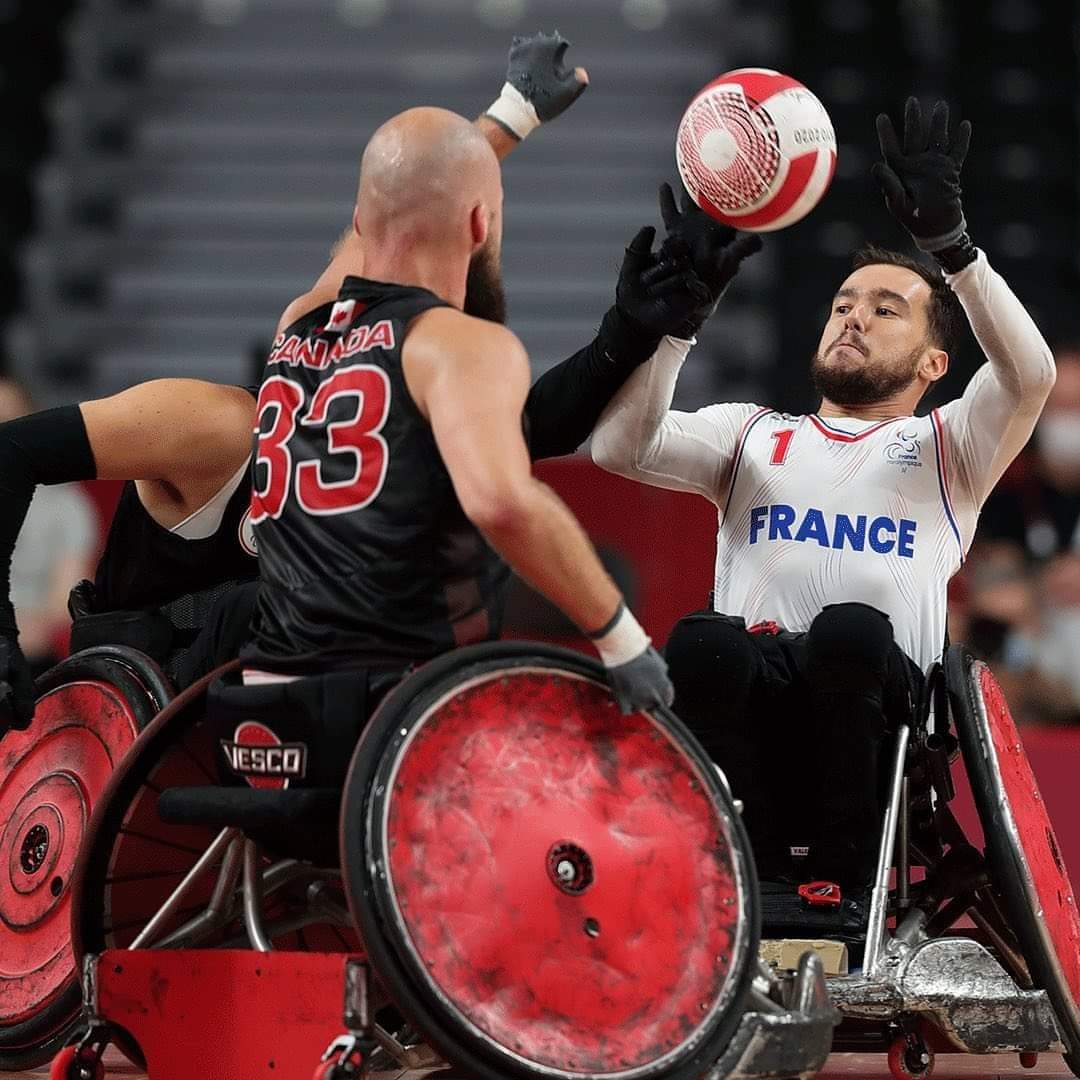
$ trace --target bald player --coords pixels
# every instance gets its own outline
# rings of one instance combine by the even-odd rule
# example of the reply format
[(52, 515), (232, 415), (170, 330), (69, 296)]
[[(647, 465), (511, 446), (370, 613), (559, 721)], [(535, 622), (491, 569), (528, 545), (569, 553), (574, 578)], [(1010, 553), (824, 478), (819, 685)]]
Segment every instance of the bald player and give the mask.
[[(352, 235), (343, 250), (355, 269), (338, 284), (322, 281), (287, 308), (260, 392), (251, 511), (262, 566), (251, 645), (245, 651), (248, 679), (354, 669), (369, 681), (368, 706), (409, 667), (448, 650), (498, 636), (507, 563), (591, 638), (610, 675), (619, 705), (626, 712), (671, 702), (666, 669), (568, 508), (532, 474), (521, 418), (529, 388), (528, 357), (518, 337), (494, 320), (501, 308), (502, 187), (498, 163), (490, 147), (462, 117), (428, 107), (399, 114), (376, 131), (364, 152)], [(464, 313), (470, 284), (488, 319)]]
[[(126, 643), (166, 663), (180, 686), (238, 647), (248, 619), (232, 586), (255, 577), (257, 563), (250, 525), (249, 462), (255, 411), (252, 391), (193, 380), (171, 379), (147, 383), (107, 399), (40, 413), (0, 427), (0, 567), (5, 568), (35, 486), (96, 477), (127, 480), (95, 580), (72, 595), (75, 648), (101, 643)], [(589, 345), (543, 376), (531, 389), (524, 414), (534, 458), (572, 452), (587, 436), (607, 400), (634, 367), (648, 357), (666, 332), (683, 320), (688, 306), (702, 303), (691, 278), (645, 283), (642, 279), (652, 262), (648, 230), (638, 236), (623, 263), (612, 308), (604, 316), (598, 335)], [(588, 81), (584, 70), (563, 67), (567, 43), (555, 34), (515, 39), (503, 93), (476, 125), (502, 158), (540, 123), (554, 119), (578, 97)], [(6, 682), (6, 719), (0, 715), (0, 734), (9, 719), (24, 727), (32, 717), (33, 687), (19, 648), (4, 573), (0, 571), (0, 684)], [(355, 237), (350, 227), (315, 289), (333, 290), (356, 260)], [(479, 311), (484, 300), (479, 294), (466, 308)], [(197, 634), (209, 617), (213, 633)]]

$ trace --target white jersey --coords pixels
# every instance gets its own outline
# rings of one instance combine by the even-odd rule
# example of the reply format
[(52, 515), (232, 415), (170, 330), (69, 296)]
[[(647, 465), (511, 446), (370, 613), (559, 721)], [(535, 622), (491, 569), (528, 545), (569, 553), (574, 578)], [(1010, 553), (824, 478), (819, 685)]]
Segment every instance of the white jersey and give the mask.
[(727, 491), (720, 507), (713, 603), (717, 611), (742, 615), (749, 625), (771, 622), (792, 630), (805, 630), (825, 605), (842, 600), (864, 602), (890, 615), (899, 647), (918, 661), (939, 655), (945, 634), (946, 582), (961, 565), (971, 536), (962, 536), (950, 495), (946, 442), (939, 414), (880, 422), (789, 415), (751, 405), (714, 406), (740, 422)]
[(716, 404), (691, 413), (669, 410), (675, 382), (690, 343), (667, 339), (615, 396), (593, 434), (593, 457), (602, 467), (653, 485), (703, 494), (719, 510), (713, 607), (753, 623), (773, 622), (785, 629), (804, 632), (825, 605), (857, 600), (889, 615), (898, 645), (924, 669), (941, 654), (946, 632), (946, 588), (972, 543), (980, 507), (1004, 470), (1029, 437), (1054, 379), (1053, 356), (1025, 310), (980, 252), (977, 261), (949, 279), (990, 362), (979, 369), (960, 398), (927, 415), (872, 421), (845, 417), (791, 416), (752, 404)]

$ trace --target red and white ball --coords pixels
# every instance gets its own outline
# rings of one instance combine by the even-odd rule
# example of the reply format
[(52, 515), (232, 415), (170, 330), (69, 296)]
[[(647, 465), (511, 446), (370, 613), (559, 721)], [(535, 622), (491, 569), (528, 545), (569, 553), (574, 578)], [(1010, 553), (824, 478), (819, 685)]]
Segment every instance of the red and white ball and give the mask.
[(693, 99), (679, 124), (675, 154), (682, 182), (699, 207), (718, 220), (742, 230), (763, 232), (781, 229), (803, 218), (820, 200), (830, 184), (836, 164), (836, 140), (831, 120), (818, 98), (795, 79), (767, 68), (740, 68), (711, 81)]

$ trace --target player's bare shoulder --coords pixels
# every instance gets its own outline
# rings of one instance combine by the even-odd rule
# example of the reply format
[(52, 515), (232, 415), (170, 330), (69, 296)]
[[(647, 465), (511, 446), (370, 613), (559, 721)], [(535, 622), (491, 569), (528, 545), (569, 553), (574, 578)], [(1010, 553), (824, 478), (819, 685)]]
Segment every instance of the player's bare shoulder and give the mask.
[(527, 363), (527, 355), (519, 338), (506, 326), (467, 314), (450, 307), (438, 307), (422, 313), (411, 323), (405, 347), (406, 355), (445, 357), (464, 360), (474, 359), (485, 360), (489, 355), (494, 359), (502, 358), (507, 363)]
[(454, 308), (440, 307), (422, 313), (411, 324), (402, 351), (403, 368), (409, 389), (421, 411), (426, 413), (426, 398), (436, 386), (443, 388), (450, 382), (473, 391), (492, 385), (527, 388), (529, 376), (528, 355), (519, 338), (503, 325), (468, 315)]

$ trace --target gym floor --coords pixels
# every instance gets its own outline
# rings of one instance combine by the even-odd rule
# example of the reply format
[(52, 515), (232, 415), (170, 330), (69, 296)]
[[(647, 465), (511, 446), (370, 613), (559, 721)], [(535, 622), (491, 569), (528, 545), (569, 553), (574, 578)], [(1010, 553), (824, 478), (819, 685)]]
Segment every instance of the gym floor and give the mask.
[[(1042, 1055), (1035, 1069), (1022, 1069), (1015, 1055), (999, 1055), (984, 1057), (953, 1055), (938, 1056), (933, 1073), (933, 1080), (958, 1080), (977, 1077), (981, 1080), (1001, 1080), (1021, 1076), (1034, 1080), (1072, 1080), (1072, 1076), (1059, 1055)], [(818, 1075), (823, 1078), (887, 1078), (889, 1073), (884, 1056), (838, 1054), (831, 1057), (824, 1073)], [(107, 1076), (123, 1077), (127, 1080), (144, 1080), (143, 1075), (121, 1059), (109, 1057)], [(390, 1074), (380, 1073), (373, 1076), (372, 1080), (416, 1080), (424, 1075), (437, 1080), (439, 1073)], [(44, 1079), (48, 1077), (47, 1068), (30, 1073), (0, 1074), (5, 1076)]]

